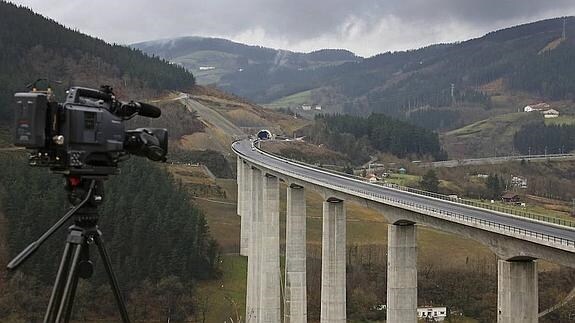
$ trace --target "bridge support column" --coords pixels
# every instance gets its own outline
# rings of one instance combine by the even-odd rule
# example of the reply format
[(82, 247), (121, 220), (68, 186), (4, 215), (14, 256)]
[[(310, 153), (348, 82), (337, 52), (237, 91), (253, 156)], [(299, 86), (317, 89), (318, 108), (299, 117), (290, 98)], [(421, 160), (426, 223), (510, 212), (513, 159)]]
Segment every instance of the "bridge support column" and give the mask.
[(240, 249), (240, 255), (244, 256), (248, 256), (249, 242), (251, 231), (251, 224), (252, 214), (251, 210), (252, 198), (250, 178), (250, 166), (240, 161), (240, 165), (238, 168), (238, 200), (239, 214), (241, 217)]
[(280, 287), (281, 282), (280, 278), (279, 251), (279, 181), (277, 177), (269, 175), (263, 176), (263, 218), (261, 230), (262, 237), (260, 246), (261, 264), (259, 275), (261, 279), (260, 284), (260, 313), (258, 322), (275, 323), (280, 322)]
[(262, 172), (258, 169), (249, 167), (247, 170), (248, 175), (245, 180), (249, 180), (250, 192), (250, 211), (248, 217), (252, 220), (249, 224), (249, 237), (248, 260), (247, 286), (246, 293), (246, 322), (259, 322), (260, 298), (260, 281), (261, 267), (259, 246), (261, 245), (261, 239), (260, 228), (263, 217), (262, 206)]
[(414, 224), (395, 225), (388, 225), (388, 242), (387, 287), (387, 322), (392, 323), (417, 323), (417, 252), (416, 229)]
[(538, 287), (537, 264), (534, 260), (514, 261), (498, 260), (498, 323), (509, 323), (513, 322), (534, 323), (538, 322)]
[(237, 186), (238, 190), (237, 195), (237, 215), (240, 216), (242, 215), (241, 211), (242, 207), (242, 181), (244, 180), (243, 175), (243, 169), (242, 165), (243, 165), (242, 161), (238, 155), (237, 160)]
[(320, 322), (325, 323), (333, 323), (346, 322), (346, 214), (343, 201), (336, 199), (329, 199), (323, 203), (322, 269), (321, 298), (321, 305)]
[(295, 185), (290, 185), (287, 190), (286, 240), (285, 289), (285, 294), (284, 323), (303, 323), (307, 322), (306, 258), (306, 209), (305, 192), (303, 187)]

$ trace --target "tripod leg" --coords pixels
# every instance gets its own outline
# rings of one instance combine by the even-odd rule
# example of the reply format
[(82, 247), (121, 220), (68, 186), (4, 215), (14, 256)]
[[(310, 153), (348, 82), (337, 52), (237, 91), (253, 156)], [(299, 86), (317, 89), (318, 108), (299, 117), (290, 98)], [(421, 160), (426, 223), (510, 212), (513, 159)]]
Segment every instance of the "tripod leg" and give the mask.
[[(67, 305), (64, 320), (64, 322), (69, 322), (70, 320), (73, 307), (74, 301), (75, 296), (79, 278), (79, 275), (76, 269), (76, 272), (73, 277), (73, 281), (71, 287), (70, 295), (69, 298), (69, 302)], [(85, 248), (87, 248), (87, 245), (84, 245)]]
[(71, 247), (71, 243), (66, 243), (63, 254), (57, 274), (56, 278), (51, 294), (47, 310), (46, 311), (43, 322), (46, 323), (54, 322), (56, 312), (60, 304), (61, 303), (56, 300), (61, 298), (62, 293), (62, 289), (64, 286), (64, 278), (67, 274), (67, 269), (70, 257)]
[(128, 314), (124, 300), (121, 294), (119, 286), (115, 275), (112, 269), (110, 260), (100, 235), (100, 231), (98, 234), (94, 235), (94, 241), (97, 246), (105, 268), (106, 272), (120, 312), (122, 319), (123, 323), (128, 323), (130, 322)]
[(63, 317), (67, 314), (70, 309), (68, 309), (71, 305), (74, 296), (72, 293), (75, 289), (75, 283), (77, 283), (77, 269), (81, 251), (82, 247), (82, 244), (76, 244), (73, 250), (73, 254), (69, 268), (66, 282), (62, 296), (60, 305), (56, 319), (57, 323), (61, 322)]

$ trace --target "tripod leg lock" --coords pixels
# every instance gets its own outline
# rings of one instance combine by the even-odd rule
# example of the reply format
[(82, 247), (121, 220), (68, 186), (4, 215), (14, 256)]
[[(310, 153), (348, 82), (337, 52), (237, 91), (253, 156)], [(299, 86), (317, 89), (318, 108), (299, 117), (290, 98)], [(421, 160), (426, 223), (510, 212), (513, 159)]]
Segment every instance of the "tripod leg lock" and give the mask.
[(74, 244), (82, 244), (84, 241), (83, 231), (72, 230), (68, 236), (67, 241), (68, 242)]

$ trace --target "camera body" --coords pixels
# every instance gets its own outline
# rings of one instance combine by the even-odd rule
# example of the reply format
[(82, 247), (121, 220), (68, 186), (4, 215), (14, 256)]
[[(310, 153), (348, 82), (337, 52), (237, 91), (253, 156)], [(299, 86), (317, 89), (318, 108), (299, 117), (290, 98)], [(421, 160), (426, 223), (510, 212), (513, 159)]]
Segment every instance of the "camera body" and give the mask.
[(161, 111), (157, 108), (147, 104), (132, 101), (128, 103), (117, 101), (110, 87), (103, 86), (101, 90), (79, 87), (70, 88), (63, 103), (56, 102), (51, 90), (16, 93), (16, 97), (14, 145), (34, 150), (30, 155), (30, 165), (48, 167), (54, 172), (68, 175), (105, 176), (118, 173), (118, 163), (130, 154), (144, 156), (157, 161), (165, 160), (168, 138), (167, 129), (143, 128), (125, 131), (125, 121), (137, 115), (152, 117), (160, 117)]

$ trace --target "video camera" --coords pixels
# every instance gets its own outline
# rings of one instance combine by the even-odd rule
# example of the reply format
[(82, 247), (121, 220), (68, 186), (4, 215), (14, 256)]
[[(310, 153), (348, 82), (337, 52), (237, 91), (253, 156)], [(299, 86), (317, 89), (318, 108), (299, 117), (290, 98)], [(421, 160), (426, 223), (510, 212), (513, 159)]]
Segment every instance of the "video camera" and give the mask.
[(65, 101), (61, 103), (56, 102), (55, 97), (50, 87), (43, 91), (37, 91), (36, 84), (40, 79), (31, 85), (31, 92), (15, 93), (16, 107), (15, 111), (14, 140), (15, 145), (35, 150), (30, 154), (29, 163), (33, 166), (49, 167), (54, 172), (60, 174), (102, 177), (118, 173), (117, 163), (127, 158), (129, 154), (143, 156), (155, 161), (165, 161), (168, 147), (168, 133), (166, 129), (156, 128), (140, 128), (126, 131), (124, 122), (138, 115), (151, 118), (158, 118), (161, 114), (161, 110), (153, 105), (131, 101), (126, 103), (117, 100), (110, 86), (102, 86), (100, 90), (81, 87), (73, 87), (68, 90)]

